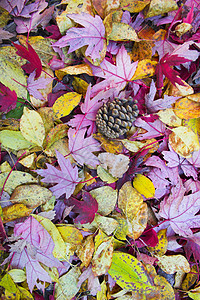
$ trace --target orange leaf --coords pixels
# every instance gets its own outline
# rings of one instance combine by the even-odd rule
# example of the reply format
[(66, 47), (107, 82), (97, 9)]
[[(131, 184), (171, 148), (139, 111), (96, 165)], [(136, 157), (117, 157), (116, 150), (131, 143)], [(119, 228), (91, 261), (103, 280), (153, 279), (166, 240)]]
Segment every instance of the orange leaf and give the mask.
[(9, 206), (5, 207), (2, 209), (3, 215), (3, 223), (6, 223), (22, 217), (25, 217), (30, 215), (33, 209), (32, 208), (30, 209), (25, 206), (27, 205), (21, 204), (16, 204)]

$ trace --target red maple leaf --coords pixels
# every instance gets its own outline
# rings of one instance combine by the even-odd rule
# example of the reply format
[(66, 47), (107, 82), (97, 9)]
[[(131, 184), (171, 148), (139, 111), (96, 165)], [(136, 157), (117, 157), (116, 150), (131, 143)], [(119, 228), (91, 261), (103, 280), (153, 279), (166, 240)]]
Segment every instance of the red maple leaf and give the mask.
[(159, 96), (161, 96), (161, 90), (163, 86), (163, 75), (165, 75), (172, 83), (173, 84), (177, 83), (180, 85), (185, 85), (183, 81), (179, 76), (179, 73), (175, 70), (172, 67), (172, 66), (179, 65), (186, 62), (188, 62), (191, 60), (186, 58), (178, 56), (177, 54), (170, 54), (168, 53), (164, 55), (156, 67), (157, 83), (157, 88), (159, 92)]
[(80, 222), (81, 224), (90, 223), (94, 220), (95, 214), (97, 212), (98, 208), (98, 204), (96, 200), (96, 199), (91, 196), (90, 193), (85, 191), (82, 196), (83, 200), (84, 201), (80, 201), (74, 198), (71, 198), (67, 199), (66, 204), (69, 206), (74, 206), (72, 210), (74, 213), (78, 213), (79, 215), (74, 219), (75, 223), (76, 223)]
[(34, 78), (38, 78), (40, 75), (42, 71), (42, 66), (41, 61), (38, 55), (30, 44), (27, 41), (26, 43), (28, 47), (28, 49), (25, 47), (21, 45), (16, 44), (12, 42), (13, 45), (18, 49), (16, 53), (17, 54), (21, 57), (29, 61), (29, 63), (24, 64), (22, 67), (22, 68), (25, 72), (29, 74), (36, 70), (36, 77)]
[(17, 99), (17, 95), (15, 91), (12, 91), (7, 87), (1, 83), (0, 84), (0, 111), (5, 112), (7, 112), (15, 108), (16, 106)]

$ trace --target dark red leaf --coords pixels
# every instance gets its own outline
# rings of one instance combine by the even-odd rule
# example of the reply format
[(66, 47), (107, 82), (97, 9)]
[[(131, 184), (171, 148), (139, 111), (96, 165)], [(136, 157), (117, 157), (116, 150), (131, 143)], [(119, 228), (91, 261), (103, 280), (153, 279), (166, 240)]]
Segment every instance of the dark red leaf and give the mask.
[(98, 204), (95, 198), (93, 198), (90, 194), (90, 193), (85, 191), (82, 196), (83, 200), (84, 201), (80, 201), (74, 198), (70, 198), (66, 200), (66, 204), (69, 206), (74, 206), (72, 210), (74, 213), (78, 213), (79, 215), (74, 219), (75, 223), (76, 223), (80, 222), (81, 224), (90, 223), (94, 220), (95, 214), (97, 212), (98, 208)]
[(50, 33), (52, 33), (52, 35), (47, 38), (49, 38), (57, 40), (61, 38), (62, 36), (60, 32), (59, 27), (56, 25), (50, 25), (52, 26), (47, 26), (45, 29)]
[(22, 67), (23, 70), (29, 74), (36, 70), (36, 77), (34, 78), (38, 78), (40, 75), (42, 71), (42, 66), (41, 61), (38, 55), (29, 43), (27, 41), (26, 43), (28, 47), (28, 49), (25, 47), (21, 45), (16, 44), (12, 42), (12, 44), (19, 50), (15, 53), (17, 54), (21, 57), (29, 61), (29, 63), (24, 64)]
[(7, 87), (1, 83), (0, 84), (0, 111), (5, 112), (7, 112), (15, 108), (16, 106), (17, 99), (17, 95), (15, 91), (12, 91)]

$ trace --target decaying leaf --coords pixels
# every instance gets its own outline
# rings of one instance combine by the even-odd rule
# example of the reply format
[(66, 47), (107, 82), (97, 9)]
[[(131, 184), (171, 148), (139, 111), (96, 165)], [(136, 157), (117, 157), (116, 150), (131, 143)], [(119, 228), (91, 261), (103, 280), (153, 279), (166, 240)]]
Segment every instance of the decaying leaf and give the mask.
[(118, 177), (118, 178), (122, 177), (124, 173), (128, 170), (129, 164), (130, 161), (128, 157), (122, 154), (118, 154), (118, 155), (111, 153), (102, 153), (98, 155), (98, 158), (100, 162), (102, 167), (106, 170), (108, 170), (110, 174), (114, 177)]

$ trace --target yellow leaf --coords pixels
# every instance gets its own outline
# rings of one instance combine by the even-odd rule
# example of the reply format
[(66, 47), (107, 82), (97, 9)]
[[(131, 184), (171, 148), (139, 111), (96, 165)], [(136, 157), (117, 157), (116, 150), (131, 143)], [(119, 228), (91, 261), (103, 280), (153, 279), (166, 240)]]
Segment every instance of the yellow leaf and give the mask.
[(155, 188), (151, 180), (145, 176), (141, 174), (137, 174), (134, 179), (133, 184), (134, 188), (141, 194), (145, 196), (146, 198), (150, 198), (154, 197), (155, 193)]
[(132, 13), (137, 13), (143, 10), (147, 4), (148, 5), (150, 2), (150, 0), (131, 0), (133, 1), (127, 0), (120, 0), (120, 4), (121, 8), (131, 12)]
[(52, 128), (48, 134), (47, 134), (45, 143), (46, 145), (46, 149), (48, 149), (57, 141), (61, 139), (66, 136), (67, 136), (68, 126), (65, 124), (59, 124), (57, 125), (53, 128)]
[(73, 75), (88, 74), (89, 76), (93, 76), (92, 70), (90, 66), (88, 64), (84, 63), (83, 63), (79, 65), (69, 66), (66, 67), (55, 71), (56, 76), (60, 79), (63, 79), (60, 77), (62, 77), (67, 74)]
[[(22, 184), (29, 183), (37, 183), (37, 179), (35, 178), (30, 174), (26, 172), (16, 171), (12, 171), (10, 175), (9, 174), (9, 172), (1, 173), (0, 176), (0, 188), (2, 188), (5, 181), (6, 179), (6, 185), (5, 183), (4, 191), (9, 192), (7, 193), (11, 194), (17, 186)], [(7, 176), (9, 175), (9, 177)]]
[(157, 234), (158, 240), (158, 244), (154, 247), (148, 247), (148, 249), (152, 254), (161, 256), (165, 254), (167, 250), (168, 242), (166, 233), (167, 231), (167, 229), (164, 229), (160, 230)]
[(8, 206), (7, 206), (2, 209), (3, 215), (3, 223), (6, 223), (22, 217), (26, 217), (30, 215), (33, 209), (28, 208), (23, 204), (16, 204)]
[[(182, 119), (186, 119), (199, 118), (200, 116), (200, 94), (196, 94), (194, 95), (188, 96), (181, 99), (177, 100), (175, 104), (174, 111), (177, 116)], [(196, 101), (194, 100), (190, 100), (192, 99), (196, 99)], [(191, 96), (196, 96), (196, 98), (194, 97)]]
[(101, 291), (97, 291), (97, 295), (96, 296), (97, 300), (107, 300), (107, 294), (106, 296), (107, 288), (106, 281), (104, 280), (101, 284)]
[(78, 105), (81, 99), (82, 95), (79, 94), (75, 92), (71, 92), (63, 95), (56, 100), (52, 108), (53, 108), (53, 110), (55, 118), (61, 118), (70, 114), (73, 109)]
[(155, 67), (157, 64), (158, 63), (149, 59), (144, 59), (140, 61), (139, 61), (135, 72), (131, 80), (135, 80), (142, 79), (148, 77), (153, 76), (155, 72)]
[(110, 267), (112, 262), (113, 248), (113, 241), (112, 243), (113, 238), (111, 237), (104, 239), (102, 243), (96, 248), (94, 254), (93, 253), (92, 266), (92, 270), (95, 276), (99, 276), (104, 274), (108, 271)]
[(0, 143), (1, 143), (3, 147), (12, 149), (13, 150), (17, 150), (26, 149), (34, 146), (34, 144), (29, 142), (28, 140), (24, 138), (24, 137), (20, 131), (6, 130), (4, 130), (0, 132)]
[(54, 242), (55, 246), (53, 250), (53, 254), (55, 258), (57, 258), (61, 260), (66, 260), (66, 246), (62, 237), (56, 226), (50, 220), (39, 215), (37, 215), (33, 214), (32, 216), (46, 229), (51, 236)]
[(46, 203), (52, 196), (52, 192), (48, 189), (44, 187), (39, 186), (39, 185), (34, 184), (32, 185), (23, 185), (16, 187), (10, 198), (10, 201), (13, 203), (21, 203), (32, 209), (38, 207), (38, 206)]
[(98, 165), (97, 168), (97, 174), (100, 179), (105, 182), (109, 183), (113, 183), (117, 181), (119, 179), (115, 177), (114, 177), (105, 169), (100, 165)]
[[(5, 85), (5, 86), (9, 88), (13, 91), (14, 90), (19, 98), (26, 98), (27, 94), (27, 91), (25, 86), (27, 85), (26, 80), (26, 78), (23, 71), (20, 66), (16, 63), (12, 63), (11, 61), (5, 59), (5, 57), (0, 54), (0, 73), (1, 83)], [(18, 81), (19, 83), (15, 82)]]
[(35, 164), (35, 160), (37, 156), (36, 157), (36, 153), (33, 153), (21, 159), (19, 162), (21, 164), (27, 168), (33, 168)]
[(137, 214), (132, 220), (131, 222), (128, 222), (129, 227), (129, 231), (127, 234), (127, 235), (135, 240), (139, 238), (144, 231), (147, 225), (148, 216), (148, 212), (147, 205), (146, 203), (142, 203)]
[(90, 191), (90, 194), (97, 200), (98, 204), (98, 212), (104, 216), (108, 215), (109, 214), (113, 211), (117, 201), (117, 191), (108, 186), (103, 186)]
[(84, 80), (78, 77), (74, 76), (74, 79), (72, 83), (73, 86), (75, 91), (78, 93), (83, 95), (84, 97), (86, 94), (88, 86), (88, 83)]
[(81, 274), (81, 272), (78, 267), (73, 267), (70, 271), (63, 275), (59, 278), (59, 282), (55, 284), (55, 296), (54, 294), (55, 299), (60, 300), (70, 300), (76, 295), (79, 290), (78, 284), (78, 280)]
[(12, 278), (14, 282), (18, 283), (22, 282), (26, 280), (26, 274), (23, 270), (19, 269), (12, 269), (8, 271), (8, 273)]
[(133, 256), (129, 254), (121, 252), (115, 252), (117, 253), (113, 253), (113, 257), (111, 267), (108, 271), (108, 272), (111, 276), (117, 283), (120, 287), (126, 289), (127, 291), (131, 291), (147, 295), (151, 293), (152, 291), (156, 291), (157, 289), (156, 287), (152, 286), (151, 282), (150, 282), (145, 269), (142, 263), (139, 261)]
[(83, 236), (79, 230), (73, 225), (69, 224), (65, 224), (67, 225), (57, 225), (57, 228), (60, 233), (62, 237), (65, 242), (70, 243), (76, 245), (77, 245), (81, 244), (83, 240)]
[(24, 111), (20, 121), (20, 130), (25, 139), (32, 143), (33, 143), (41, 147), (42, 147), (44, 138), (45, 136), (45, 129), (42, 118), (41, 117), (37, 112), (33, 110), (29, 110), (28, 108), (24, 107)]
[(123, 145), (121, 141), (115, 140), (111, 140), (107, 139), (102, 135), (99, 133), (95, 134), (93, 134), (93, 137), (98, 140), (101, 144), (101, 147), (107, 152), (116, 154), (121, 153), (123, 149)]
[(177, 127), (182, 125), (182, 119), (177, 116), (174, 112), (174, 109), (170, 108), (164, 110), (160, 110), (157, 114), (162, 122), (168, 125), (173, 127)]
[(175, 0), (162, 1), (158, 0), (151, 0), (147, 13), (145, 10), (145, 17), (147, 18), (167, 13), (171, 11), (177, 10), (178, 8), (177, 4)]
[(34, 300), (33, 296), (31, 294), (27, 289), (20, 286), (18, 286), (18, 290), (19, 288), (21, 298), (19, 299), (24, 300)]
[[(140, 40), (137, 35), (136, 31), (129, 25), (124, 23), (120, 23), (114, 22), (112, 24), (112, 30), (107, 37), (107, 39), (117, 41), (138, 41)], [(105, 25), (106, 27), (106, 24)]]
[(76, 252), (79, 258), (82, 262), (81, 267), (84, 267), (82, 266), (88, 267), (91, 261), (93, 254), (94, 250), (94, 246), (93, 235), (90, 235), (86, 237), (83, 243), (79, 246), (77, 248)]
[(160, 296), (160, 298), (157, 297), (153, 299), (171, 300), (175, 300), (175, 296), (173, 287), (171, 285), (163, 276), (157, 275), (156, 275), (154, 279), (154, 282), (155, 286), (159, 288)]
[(143, 200), (142, 195), (138, 193), (132, 186), (131, 182), (129, 181), (125, 183), (119, 191), (118, 204), (119, 208), (123, 211), (124, 215), (128, 218), (129, 222), (133, 222), (132, 221), (139, 211), (141, 204), (142, 206)]
[(190, 271), (190, 267), (189, 263), (186, 258), (182, 255), (178, 255), (180, 254), (176, 255), (172, 255), (166, 256), (166, 255), (159, 257), (161, 256), (157, 256), (158, 261), (156, 262), (159, 267), (166, 273), (169, 274), (173, 274), (178, 271), (183, 271), (187, 273), (191, 272)]
[(173, 131), (169, 136), (169, 142), (174, 151), (179, 154), (179, 155), (184, 157), (187, 158), (191, 157), (193, 151), (198, 151), (199, 149), (199, 142), (197, 134), (194, 133), (191, 128), (182, 126), (179, 127), (171, 129)]
[(144, 40), (134, 43), (134, 45), (132, 49), (132, 59), (135, 61), (141, 61), (145, 59), (151, 59), (152, 55), (152, 51), (151, 42)]

